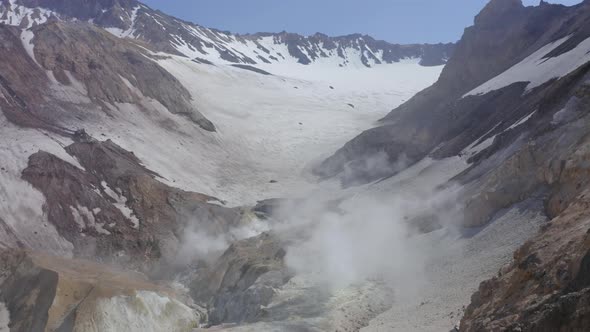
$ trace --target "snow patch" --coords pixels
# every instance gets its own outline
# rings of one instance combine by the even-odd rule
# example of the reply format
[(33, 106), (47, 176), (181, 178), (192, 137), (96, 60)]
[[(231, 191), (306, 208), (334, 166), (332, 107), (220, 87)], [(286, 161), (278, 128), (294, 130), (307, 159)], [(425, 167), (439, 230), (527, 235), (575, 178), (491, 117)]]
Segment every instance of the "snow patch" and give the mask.
[(496, 124), (493, 128), (477, 139), (473, 141), (473, 143), (463, 150), (461, 154), (466, 157), (470, 157), (475, 155), (486, 149), (492, 145), (497, 135), (504, 133), (517, 127), (523, 124), (529, 120), (536, 112), (536, 110), (520, 119), (509, 127), (505, 129), (500, 133), (489, 137), (483, 141), (483, 138), (487, 136), (502, 124), (502, 122)]
[(491, 91), (497, 90), (518, 82), (529, 82), (526, 88), (525, 93), (553, 79), (565, 76), (590, 61), (590, 37), (580, 43), (573, 49), (558, 56), (550, 58), (544, 57), (571, 38), (571, 36), (567, 36), (554, 42), (547, 44), (522, 61), (496, 77), (467, 93), (464, 97), (472, 95), (480, 95), (485, 94)]
[[(133, 36), (135, 32), (135, 24), (137, 16), (138, 10), (142, 7), (138, 5), (131, 11), (130, 18), (131, 23), (128, 29), (127, 30), (119, 29), (121, 28), (109, 27), (105, 28), (105, 30), (117, 37), (122, 38), (133, 37)], [(121, 20), (124, 21), (122, 17), (121, 16)]]
[(505, 132), (509, 130), (513, 129), (528, 121), (536, 112), (537, 111), (535, 111), (524, 117), (515, 123), (513, 124), (508, 128), (503, 131)]
[(97, 210), (100, 212), (100, 209), (95, 209), (91, 211), (86, 207), (77, 205), (77, 207), (69, 206), (73, 216), (81, 231), (85, 230), (87, 228), (94, 228), (99, 234), (108, 235), (112, 234), (108, 230), (104, 229), (105, 224), (96, 222), (95, 216), (97, 213), (93, 212)]
[(34, 39), (34, 34), (31, 30), (27, 29), (23, 29), (21, 33), (21, 40), (23, 44), (23, 46), (25, 50), (31, 59), (40, 67), (41, 67), (37, 61), (34, 54), (34, 45), (32, 41), (33, 37)]
[(132, 223), (132, 227), (136, 229), (139, 227), (140, 222), (138, 218), (137, 218), (132, 210), (126, 204), (128, 200), (121, 192), (117, 187), (117, 192), (113, 191), (104, 180), (103, 182), (102, 180), (101, 185), (105, 193), (111, 198), (115, 201), (114, 206), (118, 208), (125, 217)]

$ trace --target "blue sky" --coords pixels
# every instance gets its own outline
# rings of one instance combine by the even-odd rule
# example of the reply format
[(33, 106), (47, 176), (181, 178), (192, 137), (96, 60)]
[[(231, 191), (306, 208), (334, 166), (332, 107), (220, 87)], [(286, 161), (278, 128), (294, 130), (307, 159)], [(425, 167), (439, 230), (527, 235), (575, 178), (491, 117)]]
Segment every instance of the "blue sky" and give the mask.
[[(241, 33), (289, 31), (307, 35), (320, 32), (330, 35), (341, 35), (353, 33), (368, 34), (376, 38), (398, 43), (427, 42), (431, 43), (455, 41), (459, 39), (465, 27), (471, 25), (474, 17), (488, 1), (486, 0), (295, 0), (142, 0), (148, 5), (172, 15), (205, 26)], [(571, 5), (582, 0), (553, 0), (549, 2)], [(540, 0), (524, 0), (525, 5), (537, 5)]]

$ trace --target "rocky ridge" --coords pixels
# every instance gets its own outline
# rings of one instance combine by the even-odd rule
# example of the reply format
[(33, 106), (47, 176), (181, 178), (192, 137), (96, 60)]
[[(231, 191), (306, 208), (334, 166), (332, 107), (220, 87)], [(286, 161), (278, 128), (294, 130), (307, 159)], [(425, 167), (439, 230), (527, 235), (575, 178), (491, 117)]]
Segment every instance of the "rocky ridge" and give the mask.
[(3, 0), (0, 4), (0, 22), (25, 28), (51, 20), (77, 20), (91, 23), (105, 29), (118, 37), (131, 38), (142, 42), (153, 50), (167, 53), (187, 56), (191, 58), (216, 62), (254, 65), (292, 62), (307, 65), (323, 59), (330, 59), (337, 65), (342, 67), (353, 65), (370, 67), (375, 65), (393, 63), (405, 59), (420, 59), (421, 65), (432, 66), (445, 64), (452, 54), (454, 45), (450, 44), (398, 45), (357, 34), (338, 37), (331, 37), (318, 33), (311, 36), (303, 36), (292, 33), (264, 33), (241, 35), (207, 28), (175, 18), (153, 9), (135, 0), (109, 1), (91, 1), (81, 5), (71, 0)]

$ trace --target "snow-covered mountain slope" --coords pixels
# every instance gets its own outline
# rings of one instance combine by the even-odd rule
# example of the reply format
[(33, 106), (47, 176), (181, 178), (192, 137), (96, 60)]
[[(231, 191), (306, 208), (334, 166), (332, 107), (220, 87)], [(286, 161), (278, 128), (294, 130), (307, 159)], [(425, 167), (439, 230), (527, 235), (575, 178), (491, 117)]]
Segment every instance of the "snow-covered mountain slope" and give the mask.
[(135, 39), (143, 41), (156, 50), (185, 56), (204, 62), (247, 64), (254, 65), (258, 64), (297, 63), (305, 65), (318, 62), (338, 67), (369, 67), (381, 64), (390, 64), (405, 59), (418, 59), (423, 66), (443, 65), (453, 53), (454, 44), (422, 45), (401, 45), (375, 40), (369, 36), (353, 35), (338, 37), (329, 37), (319, 33), (308, 37), (290, 33), (265, 33), (249, 35), (238, 35), (204, 27), (180, 20), (153, 9), (135, 0), (102, 1), (96, 0), (81, 4), (74, 0), (1, 0), (0, 5), (0, 23), (28, 28), (51, 19), (88, 21), (107, 30), (118, 37)]
[[(4, 161), (0, 174), (2, 223), (7, 230), (1, 239), (6, 246), (21, 246), (67, 255), (88, 255), (89, 241), (81, 241), (79, 236), (102, 237), (103, 249), (109, 251), (119, 235), (143, 237), (148, 248), (152, 230), (141, 225), (158, 225), (171, 230), (147, 209), (143, 218), (136, 204), (144, 191), (132, 191), (128, 179), (145, 175), (171, 187), (162, 189), (166, 195), (182, 190), (215, 196), (230, 206), (255, 203), (259, 199), (282, 196), (296, 188), (309, 186), (304, 174), (307, 166), (326, 155), (420, 90), (434, 83), (443, 66), (423, 66), (417, 57), (372, 67), (363, 66), (361, 62), (340, 67), (338, 57), (321, 58), (308, 65), (298, 63), (295, 58), (274, 63), (258, 63), (256, 68), (240, 66), (215, 55), (210, 63), (185, 56), (169, 48), (138, 38), (121, 38), (101, 26), (113, 27), (112, 14), (141, 6), (133, 1), (94, 1), (92, 6), (68, 1), (45, 1), (3, 0), (1, 18), (7, 25), (0, 25), (0, 53), (5, 60), (0, 65), (0, 101), (3, 141), (0, 152)], [(78, 142), (77, 129), (82, 129), (100, 141), (110, 139), (118, 148), (108, 143), (104, 149), (116, 151), (112, 160), (126, 159), (127, 153), (133, 153), (138, 159), (132, 158), (134, 173), (123, 183), (118, 183), (121, 173), (110, 173), (103, 178), (82, 166), (64, 148)], [(33, 171), (48, 165), (64, 178), (59, 182), (46, 181), (45, 173)], [(149, 252), (149, 259), (160, 259), (175, 250), (171, 244), (157, 254)], [(164, 218), (181, 224), (190, 222), (188, 215), (180, 214)], [(205, 196), (192, 196), (191, 204), (201, 207)], [(75, 178), (80, 192), (72, 193), (71, 178)], [(158, 24), (147, 20), (145, 26), (161, 31)], [(31, 159), (40, 149), (58, 157), (52, 158), (42, 153)], [(27, 181), (22, 175), (25, 168), (31, 171)], [(232, 218), (220, 217), (219, 226)], [(138, 168), (139, 161), (150, 171)], [(181, 21), (167, 17), (176, 25)]]
[[(99, 115), (91, 122), (72, 121), (66, 126), (72, 128), (84, 127), (91, 136), (112, 140), (124, 148), (135, 153), (147, 167), (161, 175), (167, 184), (187, 190), (202, 192), (216, 196), (232, 205), (251, 204), (260, 199), (283, 196), (297, 187), (307, 185), (304, 174), (307, 167), (324, 157), (364, 128), (370, 126), (389, 111), (391, 106), (398, 105), (418, 91), (436, 80), (442, 67), (423, 67), (415, 62), (407, 61), (380, 68), (339, 71), (326, 71), (323, 75), (311, 70), (308, 79), (303, 79), (305, 71), (293, 73), (295, 77), (261, 74), (232, 66), (200, 64), (180, 56), (170, 56), (157, 62), (178, 79), (193, 94), (195, 108), (216, 124), (217, 133), (205, 133), (189, 122), (167, 112), (159, 104), (149, 107), (149, 114), (133, 104), (117, 104), (109, 116)], [(169, 130), (161, 123), (173, 124), (174, 130)]]

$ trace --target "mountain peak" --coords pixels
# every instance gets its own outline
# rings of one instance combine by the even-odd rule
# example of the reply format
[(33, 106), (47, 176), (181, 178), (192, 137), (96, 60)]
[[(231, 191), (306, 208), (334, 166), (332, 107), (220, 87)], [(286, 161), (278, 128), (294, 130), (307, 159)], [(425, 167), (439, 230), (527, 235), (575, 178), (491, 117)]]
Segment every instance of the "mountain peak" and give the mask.
[(88, 0), (84, 1), (74, 0), (19, 0), (15, 3), (31, 8), (39, 7), (52, 10), (61, 14), (81, 20), (88, 20), (97, 17), (106, 12), (116, 9), (130, 9), (139, 5), (140, 3), (135, 0)]
[(509, 13), (515, 13), (524, 7), (522, 0), (491, 0), (482, 10), (475, 18), (475, 25), (485, 25), (492, 24), (496, 25), (498, 19)]

